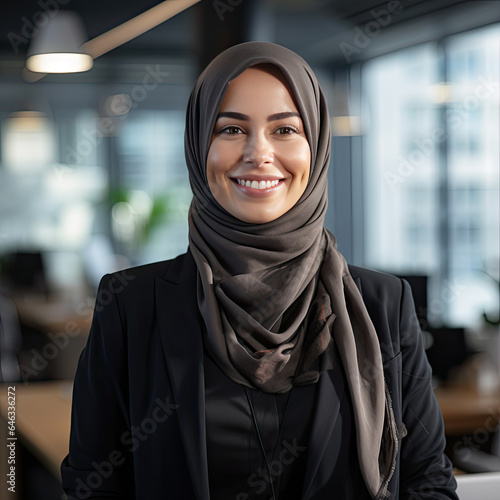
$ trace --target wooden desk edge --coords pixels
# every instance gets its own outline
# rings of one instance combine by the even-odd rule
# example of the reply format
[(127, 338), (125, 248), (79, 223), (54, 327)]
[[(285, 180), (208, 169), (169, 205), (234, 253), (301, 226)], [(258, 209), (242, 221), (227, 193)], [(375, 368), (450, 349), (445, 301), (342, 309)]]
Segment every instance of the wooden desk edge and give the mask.
[[(46, 451), (31, 439), (28, 430), (23, 428), (23, 424), (21, 421), (21, 427), (17, 425), (19, 420), (16, 414), (16, 435), (21, 442), (44, 466), (59, 482), (61, 482), (60, 465), (67, 453), (60, 457), (49, 456)], [(35, 390), (39, 391), (45, 389), (50, 391), (51, 395), (58, 395), (63, 399), (62, 395), (64, 391), (69, 389), (72, 385), (72, 381), (55, 381), (53, 382), (39, 382), (30, 384), (14, 383), (1, 383), (0, 387), (6, 389), (10, 386), (14, 386), (21, 391), (17, 394), (22, 394), (24, 388), (30, 387), (30, 390)], [(0, 417), (7, 423), (7, 399), (0, 396)], [(70, 413), (71, 407), (71, 399), (67, 400), (67, 409)], [(69, 429), (67, 433), (61, 429), (61, 432), (68, 436), (68, 449), (69, 447)], [(70, 424), (68, 420), (68, 430)]]

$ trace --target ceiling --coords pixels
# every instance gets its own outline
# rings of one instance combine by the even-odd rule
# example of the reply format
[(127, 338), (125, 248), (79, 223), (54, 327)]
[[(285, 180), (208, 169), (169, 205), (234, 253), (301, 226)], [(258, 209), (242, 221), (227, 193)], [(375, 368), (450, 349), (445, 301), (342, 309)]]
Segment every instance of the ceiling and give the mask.
[[(405, 46), (500, 20), (500, 2), (493, 1), (447, 0), (407, 0), (383, 2), (375, 0), (239, 0), (202, 0), (200, 3), (104, 56), (107, 61), (161, 56), (175, 58), (196, 57), (201, 64), (229, 45), (250, 39), (265, 39), (275, 41), (296, 50), (313, 64), (331, 63), (346, 64), (346, 43), (352, 47), (352, 61), (367, 58)], [(17, 61), (22, 64), (33, 28), (39, 22), (43, 22), (45, 11), (62, 8), (79, 12), (87, 27), (89, 38), (93, 38), (159, 3), (154, 0), (143, 0), (139, 3), (119, 0), (18, 0), (7, 4), (0, 19), (0, 61)], [(355, 38), (359, 32), (371, 27), (376, 30), (369, 37), (369, 44), (361, 49)], [(386, 20), (388, 24), (377, 32), (375, 27)]]

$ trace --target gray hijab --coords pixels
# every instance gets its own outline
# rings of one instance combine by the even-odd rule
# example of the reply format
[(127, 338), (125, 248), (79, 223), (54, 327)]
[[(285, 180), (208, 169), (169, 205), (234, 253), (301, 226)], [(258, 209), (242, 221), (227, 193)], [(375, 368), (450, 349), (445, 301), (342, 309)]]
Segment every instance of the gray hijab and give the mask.
[[(282, 46), (263, 42), (249, 42), (232, 47), (215, 58), (197, 80), (188, 104), (185, 143), (186, 159), (194, 197), (189, 211), (189, 247), (198, 268), (198, 304), (205, 323), (204, 342), (208, 353), (229, 378), (242, 385), (270, 393), (284, 393), (294, 386), (318, 382), (321, 371), (332, 367), (334, 346), (338, 352), (346, 373), (354, 408), (360, 464), (366, 483), (374, 498), (379, 498), (387, 487), (389, 463), (383, 457), (382, 443), (394, 442), (393, 426), (385, 391), (380, 348), (375, 330), (343, 256), (337, 251), (334, 237), (323, 227), (327, 203), (327, 169), (330, 157), (330, 128), (327, 106), (315, 76), (306, 62), (296, 54)], [(280, 69), (289, 85), (302, 120), (311, 151), (310, 178), (305, 191), (295, 206), (276, 220), (263, 224), (250, 224), (235, 218), (218, 204), (209, 190), (206, 173), (206, 160), (218, 111), (229, 82), (250, 66), (270, 63)]]

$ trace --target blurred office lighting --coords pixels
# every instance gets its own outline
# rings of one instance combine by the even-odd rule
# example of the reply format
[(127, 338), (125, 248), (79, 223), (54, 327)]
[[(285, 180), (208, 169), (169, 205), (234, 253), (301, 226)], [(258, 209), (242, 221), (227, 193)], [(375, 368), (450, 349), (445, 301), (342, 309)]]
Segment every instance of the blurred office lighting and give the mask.
[(52, 124), (41, 112), (23, 111), (11, 114), (5, 121), (2, 140), (2, 163), (10, 171), (17, 174), (32, 174), (40, 171), (54, 159), (55, 142)]
[[(50, 241), (57, 242), (62, 248), (77, 250), (81, 249), (87, 242), (91, 236), (96, 214), (95, 209), (95, 204), (100, 202), (105, 196), (107, 185), (106, 173), (102, 168), (93, 166), (69, 167), (62, 165), (53, 165), (44, 177), (44, 187), (42, 195), (46, 202), (48, 217), (39, 217), (40, 223), (33, 232), (38, 241), (51, 245)], [(37, 214), (33, 214), (32, 218), (38, 218)]]
[(109, 117), (116, 116), (124, 116), (131, 110), (133, 103), (130, 95), (122, 93), (109, 96), (104, 103), (104, 107), (103, 111), (105, 116)]
[(456, 93), (456, 86), (450, 83), (441, 82), (443, 83), (437, 83), (430, 86), (431, 99), (433, 103), (440, 104), (451, 103), (454, 99), (454, 90)]
[(94, 210), (90, 203), (81, 201), (64, 207), (60, 214), (59, 227), (60, 232), (59, 239), (65, 246), (66, 248), (71, 247), (78, 249), (82, 248), (86, 243), (90, 237), (94, 218)]
[(81, 47), (87, 38), (80, 15), (70, 11), (59, 11), (55, 16), (49, 17), (47, 23), (39, 27), (33, 38), (27, 54), (26, 66), (29, 71), (40, 73), (71, 73), (87, 71), (93, 67), (93, 58)]
[(119, 201), (112, 206), (112, 228), (113, 234), (118, 240), (131, 245), (140, 245), (141, 241), (146, 226), (153, 210), (153, 202), (150, 197), (146, 192), (139, 190), (132, 190), (129, 194), (127, 201)]
[(350, 70), (343, 68), (335, 72), (333, 90), (333, 115), (331, 118), (332, 131), (333, 135), (338, 137), (349, 136), (357, 136), (362, 134), (362, 126), (360, 112), (361, 105), (360, 102), (360, 96), (355, 87), (355, 81), (351, 79)]
[(107, 187), (107, 178), (105, 170), (101, 167), (95, 166), (87, 166), (69, 167), (65, 165), (57, 164), (53, 164), (51, 169), (46, 173), (44, 180), (44, 186), (49, 197), (63, 201), (70, 202), (78, 202), (79, 198), (94, 202), (98, 202), (105, 194)]
[(361, 116), (340, 115), (342, 116), (332, 116), (332, 123), (333, 135), (341, 137), (344, 136), (352, 136), (361, 135)]

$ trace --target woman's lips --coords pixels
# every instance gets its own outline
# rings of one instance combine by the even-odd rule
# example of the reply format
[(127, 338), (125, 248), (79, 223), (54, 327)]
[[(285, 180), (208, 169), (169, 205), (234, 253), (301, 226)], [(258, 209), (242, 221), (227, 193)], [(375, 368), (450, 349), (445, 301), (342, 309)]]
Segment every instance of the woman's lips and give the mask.
[(231, 178), (232, 181), (236, 188), (248, 195), (256, 197), (263, 197), (272, 195), (284, 185), (284, 179), (259, 179)]

